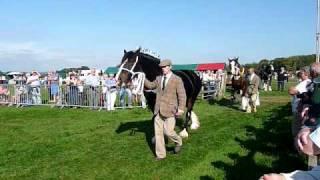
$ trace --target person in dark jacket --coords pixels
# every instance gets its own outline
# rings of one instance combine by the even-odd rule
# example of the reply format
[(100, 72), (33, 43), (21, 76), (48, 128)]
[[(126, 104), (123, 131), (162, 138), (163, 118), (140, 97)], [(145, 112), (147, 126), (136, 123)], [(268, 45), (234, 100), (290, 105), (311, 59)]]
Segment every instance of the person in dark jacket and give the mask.
[(287, 72), (286, 72), (284, 67), (281, 67), (280, 72), (279, 72), (277, 77), (278, 85), (278, 91), (281, 91), (279, 90), (283, 91), (284, 89), (284, 84), (287, 79), (288, 75)]

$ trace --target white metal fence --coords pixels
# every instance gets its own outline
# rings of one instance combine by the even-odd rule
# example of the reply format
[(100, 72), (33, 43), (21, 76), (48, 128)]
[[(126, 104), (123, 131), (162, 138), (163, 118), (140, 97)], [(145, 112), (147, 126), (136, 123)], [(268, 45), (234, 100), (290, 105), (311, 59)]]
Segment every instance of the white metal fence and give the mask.
[(108, 88), (104, 86), (87, 86), (53, 85), (48, 86), (46, 85), (37, 86), (23, 85), (16, 85), (0, 84), (0, 104), (9, 105), (9, 106), (16, 105), (17, 107), (24, 106), (30, 106), (39, 105), (55, 107), (83, 107), (97, 109), (105, 109), (112, 110), (116, 108), (146, 107), (145, 100), (143, 95), (135, 95), (129, 90), (125, 88)]
[[(105, 86), (85, 86), (79, 85), (75, 86), (69, 85), (58, 85), (54, 84), (50, 85), (33, 86), (22, 84), (10, 85), (12, 84), (0, 84), (0, 105), (4, 105), (20, 107), (29, 106), (47, 106), (64, 108), (62, 107), (72, 107), (76, 108), (79, 107), (97, 109), (101, 110), (103, 109), (112, 110), (121, 108), (146, 107), (146, 101), (144, 95), (138, 95), (132, 94), (132, 91), (127, 88), (117, 88), (115, 87), (109, 88)], [(203, 83), (200, 95), (203, 99), (217, 98), (223, 84), (219, 80)]]
[(218, 97), (219, 96), (219, 92), (220, 92), (222, 88), (222, 84), (221, 81), (217, 80), (215, 81), (211, 81), (205, 82), (202, 84), (202, 88), (200, 94), (202, 99), (214, 99)]

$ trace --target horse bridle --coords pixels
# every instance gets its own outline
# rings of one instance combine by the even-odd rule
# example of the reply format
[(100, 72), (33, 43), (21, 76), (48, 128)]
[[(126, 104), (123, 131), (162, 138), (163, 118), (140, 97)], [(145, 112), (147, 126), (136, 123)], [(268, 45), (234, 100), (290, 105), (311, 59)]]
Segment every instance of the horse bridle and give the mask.
[(131, 68), (131, 69), (126, 68), (122, 67), (128, 62), (128, 58), (122, 63), (116, 75), (116, 79), (118, 80), (119, 76), (122, 71), (126, 71), (132, 74), (133, 77), (136, 73), (137, 74), (142, 72), (135, 72), (133, 71), (139, 59), (139, 57), (137, 54), (136, 59), (136, 60), (134, 64)]
[[(136, 57), (136, 61), (135, 62), (131, 68), (131, 69), (126, 68), (122, 67), (128, 62), (128, 58), (122, 63), (116, 75), (116, 79), (117, 81), (119, 77), (121, 72), (124, 71), (126, 71), (133, 75), (131, 76), (134, 77), (136, 75), (138, 75), (138, 82), (143, 83), (144, 83), (145, 78), (145, 74), (142, 72), (135, 72), (134, 69), (135, 68), (137, 63), (139, 59), (139, 58), (138, 54)], [(144, 88), (142, 88), (144, 87), (139, 85), (140, 88), (139, 88), (137, 92), (142, 93)]]

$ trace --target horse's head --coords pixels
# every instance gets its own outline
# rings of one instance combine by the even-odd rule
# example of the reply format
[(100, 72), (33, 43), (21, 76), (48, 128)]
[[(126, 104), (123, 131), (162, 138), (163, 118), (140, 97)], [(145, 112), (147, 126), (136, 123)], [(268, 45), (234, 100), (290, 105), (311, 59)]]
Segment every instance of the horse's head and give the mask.
[(235, 58), (228, 58), (229, 63), (229, 67), (231, 71), (232, 76), (233, 75), (237, 75), (238, 73), (237, 71), (239, 70), (236, 70), (240, 68), (240, 65), (238, 61), (239, 58), (237, 57), (233, 57)]
[(138, 48), (140, 49), (133, 51), (128, 51), (124, 50), (124, 55), (119, 66), (119, 70), (116, 77), (117, 79), (126, 84), (128, 83), (136, 72), (140, 72), (142, 71), (141, 66), (139, 59), (140, 51), (142, 49)]

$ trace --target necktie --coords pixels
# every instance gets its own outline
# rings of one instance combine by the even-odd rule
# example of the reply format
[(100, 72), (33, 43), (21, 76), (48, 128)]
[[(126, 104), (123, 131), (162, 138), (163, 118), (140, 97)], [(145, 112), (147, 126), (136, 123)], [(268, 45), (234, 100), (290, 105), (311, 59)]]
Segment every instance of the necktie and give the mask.
[(165, 88), (166, 80), (166, 76), (164, 76), (162, 84), (162, 90), (166, 89)]

